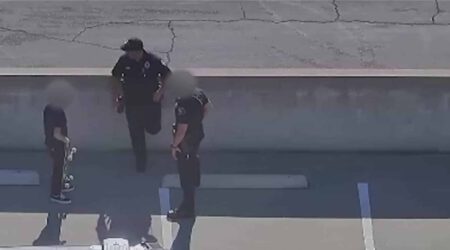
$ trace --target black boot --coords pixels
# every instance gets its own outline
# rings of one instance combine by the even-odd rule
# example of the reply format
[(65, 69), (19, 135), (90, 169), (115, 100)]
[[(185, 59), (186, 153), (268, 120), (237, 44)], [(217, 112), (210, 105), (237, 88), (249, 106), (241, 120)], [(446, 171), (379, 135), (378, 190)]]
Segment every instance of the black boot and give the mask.
[(194, 211), (190, 211), (178, 209), (174, 209), (176, 210), (170, 210), (167, 215), (167, 219), (170, 221), (174, 221), (182, 219), (194, 218), (196, 216)]

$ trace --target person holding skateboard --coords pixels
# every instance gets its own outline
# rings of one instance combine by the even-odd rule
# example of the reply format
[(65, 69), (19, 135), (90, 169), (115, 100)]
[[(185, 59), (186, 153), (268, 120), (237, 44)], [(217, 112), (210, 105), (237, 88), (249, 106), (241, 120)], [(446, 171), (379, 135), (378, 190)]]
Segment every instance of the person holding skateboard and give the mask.
[(53, 162), (52, 166), (53, 170), (52, 175), (50, 200), (57, 203), (64, 204), (70, 204), (71, 200), (62, 193), (72, 191), (74, 188), (70, 182), (69, 185), (63, 185), (63, 174), (66, 154), (66, 150), (69, 146), (70, 141), (68, 134), (67, 118), (64, 110), (71, 102), (73, 98), (73, 90), (70, 85), (70, 84), (64, 81), (57, 81), (50, 84), (47, 89), (48, 99), (48, 104), (45, 106), (43, 114), (45, 139), (45, 144)]

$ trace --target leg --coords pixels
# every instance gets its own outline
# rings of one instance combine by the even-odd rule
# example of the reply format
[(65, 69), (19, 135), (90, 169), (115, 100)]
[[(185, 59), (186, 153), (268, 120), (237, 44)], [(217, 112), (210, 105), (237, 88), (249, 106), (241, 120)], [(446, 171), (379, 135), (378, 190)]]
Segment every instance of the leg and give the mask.
[(200, 186), (201, 180), (201, 179), (200, 160), (199, 155), (195, 155), (192, 160), (193, 161), (192, 165), (193, 169), (193, 179), (194, 185), (196, 188)]
[(51, 150), (51, 154), (53, 162), (53, 171), (52, 176), (51, 195), (53, 196), (58, 196), (61, 194), (62, 186), (62, 182), (64, 162), (65, 155), (64, 146), (57, 146)]
[(181, 186), (183, 191), (183, 200), (178, 210), (188, 213), (186, 214), (195, 214), (195, 192), (200, 183), (200, 168), (198, 159), (196, 155), (184, 154), (180, 154), (178, 161), (178, 168), (180, 179)]
[(126, 114), (128, 125), (132, 146), (136, 159), (136, 166), (138, 171), (144, 171), (146, 164), (146, 143), (145, 138), (144, 125), (141, 118), (141, 107), (127, 106), (126, 109)]
[[(186, 191), (184, 193), (184, 200), (183, 204), (189, 212), (195, 213), (195, 192), (196, 188), (200, 186), (201, 177), (200, 166), (200, 161), (198, 153), (200, 145), (202, 138), (198, 138), (194, 139), (188, 140), (182, 143), (182, 152), (188, 152), (186, 155), (186, 167), (182, 170), (186, 171), (184, 178), (188, 180), (187, 185)], [(180, 177), (181, 179), (181, 172)]]
[(147, 110), (145, 115), (144, 113), (145, 121), (145, 128), (148, 133), (154, 135), (158, 134), (161, 130), (161, 103), (154, 103), (154, 104), (147, 106), (146, 108)]
[(176, 219), (195, 217), (195, 193), (196, 189), (200, 184), (200, 162), (197, 154), (201, 139), (200, 139), (192, 143), (185, 141), (182, 143), (181, 148), (182, 152), (178, 153), (177, 158), (177, 164), (180, 180), (181, 187), (183, 191), (183, 199), (178, 209), (174, 211), (172, 209), (168, 214), (168, 219), (173, 220), (178, 220)]

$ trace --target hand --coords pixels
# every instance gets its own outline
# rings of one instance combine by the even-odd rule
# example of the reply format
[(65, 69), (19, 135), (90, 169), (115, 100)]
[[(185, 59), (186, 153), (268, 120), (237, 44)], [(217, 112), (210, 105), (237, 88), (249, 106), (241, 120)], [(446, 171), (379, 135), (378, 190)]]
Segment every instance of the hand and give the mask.
[(115, 100), (114, 103), (116, 111), (116, 112), (120, 114), (123, 113), (125, 107), (123, 98), (122, 96), (118, 96)]
[(177, 153), (182, 151), (181, 150), (179, 147), (173, 147), (172, 145), (171, 149), (171, 153), (174, 160), (177, 160)]
[(157, 90), (153, 95), (153, 101), (159, 103), (162, 99), (163, 95), (163, 91), (161, 90)]

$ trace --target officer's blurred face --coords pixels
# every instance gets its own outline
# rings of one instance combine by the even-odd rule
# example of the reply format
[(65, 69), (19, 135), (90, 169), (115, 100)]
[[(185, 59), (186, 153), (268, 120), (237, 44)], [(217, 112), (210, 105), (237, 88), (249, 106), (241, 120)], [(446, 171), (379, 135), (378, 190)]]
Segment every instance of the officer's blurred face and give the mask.
[(196, 77), (192, 75), (189, 71), (181, 70), (179, 71), (175, 71), (171, 73), (166, 81), (166, 83), (169, 89), (173, 92), (175, 96), (180, 97), (184, 97), (192, 95), (195, 90), (197, 87), (198, 81)]
[(127, 51), (126, 53), (128, 57), (134, 60), (139, 61), (143, 56), (143, 51), (141, 50), (137, 50), (135, 51)]

